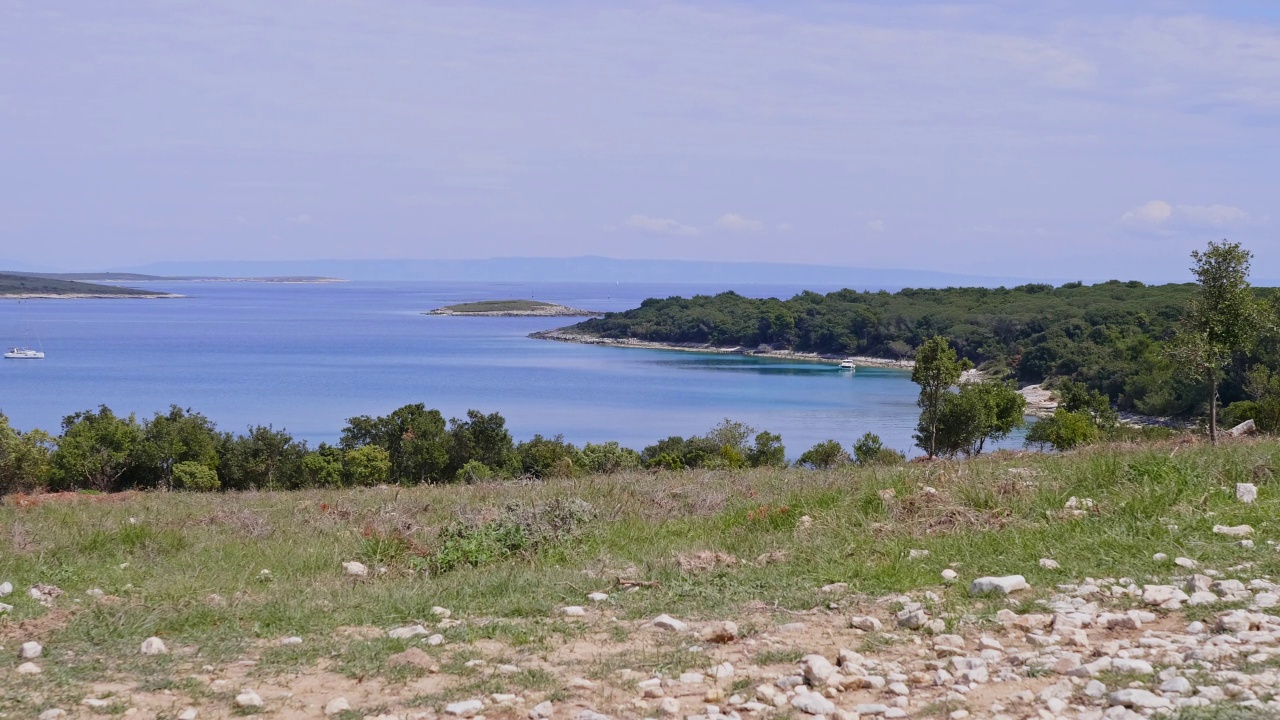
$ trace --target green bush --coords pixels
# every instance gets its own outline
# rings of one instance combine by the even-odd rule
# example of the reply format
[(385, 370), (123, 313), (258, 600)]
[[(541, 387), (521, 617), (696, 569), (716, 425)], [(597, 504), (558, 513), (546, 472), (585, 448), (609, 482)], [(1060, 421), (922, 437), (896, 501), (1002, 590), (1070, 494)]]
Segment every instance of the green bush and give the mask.
[(475, 460), (470, 460), (463, 465), (458, 471), (455, 478), (458, 482), (471, 483), (485, 482), (494, 479), (498, 474), (491, 468), (479, 461)]
[(818, 469), (828, 469), (849, 462), (849, 456), (838, 441), (832, 439), (820, 442), (802, 454), (798, 460), (797, 465)]
[(874, 465), (891, 465), (903, 463), (906, 459), (903, 453), (883, 446), (880, 436), (868, 431), (854, 445), (854, 456), (858, 464), (863, 466)]
[(477, 566), (504, 560), (520, 553), (538, 551), (578, 537), (595, 517), (594, 510), (589, 503), (574, 499), (557, 499), (544, 503), (538, 503), (526, 506), (517, 504), (508, 505), (497, 519), (475, 522), (459, 520), (442, 529), (437, 537), (437, 545), (427, 558), (428, 569), (437, 574), (467, 566)]
[(629, 448), (621, 447), (616, 440), (601, 444), (586, 443), (575, 457), (575, 463), (589, 474), (610, 474), (639, 468), (641, 464), (640, 454)]
[(175, 464), (172, 469), (172, 474), (175, 488), (198, 492), (211, 492), (219, 490), (221, 486), (216, 470), (197, 462), (187, 461)]
[(344, 475), (348, 483), (353, 486), (371, 486), (385, 483), (389, 481), (392, 467), (391, 457), (388, 451), (376, 445), (366, 445), (347, 451), (344, 457)]
[(1042, 447), (1051, 446), (1056, 450), (1061, 451), (1098, 441), (1100, 433), (1092, 415), (1088, 411), (1070, 412), (1058, 407), (1051, 418), (1042, 419), (1033, 424), (1027, 434), (1025, 442), (1027, 446), (1038, 445)]
[(574, 474), (574, 459), (578, 454), (577, 448), (564, 440), (562, 435), (557, 435), (551, 438), (545, 438), (537, 433), (533, 438), (517, 445), (516, 452), (521, 472), (526, 475), (538, 478), (569, 477)]

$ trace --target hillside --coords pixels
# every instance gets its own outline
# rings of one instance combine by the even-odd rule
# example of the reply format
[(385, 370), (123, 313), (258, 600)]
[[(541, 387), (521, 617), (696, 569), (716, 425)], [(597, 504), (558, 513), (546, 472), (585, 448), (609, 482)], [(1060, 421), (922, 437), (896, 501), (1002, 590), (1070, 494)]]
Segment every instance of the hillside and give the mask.
[[(566, 719), (684, 717), (716, 710), (745, 718), (782, 717), (989, 717), (1099, 717), (1108, 706), (1167, 708), (1188, 699), (1221, 706), (1274, 697), (1280, 687), (1275, 668), (1280, 495), (1270, 479), (1280, 467), (1280, 442), (1259, 439), (1213, 449), (1195, 442), (1144, 447), (1099, 447), (1068, 455), (1007, 455), (968, 462), (833, 471), (761, 470), (735, 472), (631, 473), (543, 483), (361, 488), (286, 492), (14, 496), (0, 510), (0, 581), (13, 586), (0, 627), (0, 713), (29, 719), (56, 707), (78, 717), (174, 718), (195, 707), (198, 717), (320, 717), (327, 706), (337, 718), (470, 716)], [(974, 582), (987, 576), (1006, 577), (1012, 593), (973, 593)]]
[(38, 275), (0, 272), (0, 297), (135, 297), (139, 298), (172, 297), (170, 294), (109, 285), (98, 284)]

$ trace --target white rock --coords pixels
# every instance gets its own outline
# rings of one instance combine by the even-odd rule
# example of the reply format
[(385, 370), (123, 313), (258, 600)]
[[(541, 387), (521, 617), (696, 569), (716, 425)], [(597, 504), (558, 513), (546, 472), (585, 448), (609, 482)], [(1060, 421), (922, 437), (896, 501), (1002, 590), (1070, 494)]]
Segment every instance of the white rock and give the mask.
[(1163, 562), (1168, 559), (1168, 555), (1164, 553), (1155, 553), (1153, 556), (1153, 560), (1157, 562)]
[(914, 630), (920, 629), (928, 623), (929, 619), (927, 612), (922, 609), (909, 610), (905, 609), (896, 614), (897, 624), (901, 627)]
[(848, 589), (848, 584), (844, 582), (837, 582), (820, 587), (820, 591), (824, 593), (831, 593), (842, 592)]
[(1194, 569), (1198, 567), (1198, 562), (1192, 559), (1184, 557), (1177, 557), (1174, 561), (1175, 565), (1188, 569)]
[(1217, 603), (1221, 600), (1214, 593), (1205, 591), (1198, 591), (1191, 594), (1187, 602), (1189, 606), (1198, 606)]
[(921, 559), (930, 555), (930, 551), (922, 549), (911, 549), (908, 554), (908, 558), (913, 560), (916, 559)]
[(250, 689), (245, 689), (235, 696), (235, 702), (239, 707), (246, 708), (262, 707), (264, 704), (263, 699), (254, 691)]
[(562, 609), (562, 614), (569, 617), (581, 617), (586, 615), (586, 609), (580, 606), (567, 606)]
[(33, 675), (42, 673), (42, 668), (34, 663), (30, 662), (20, 664), (16, 669), (16, 672), (20, 674)]
[(835, 713), (836, 707), (831, 701), (819, 694), (812, 692), (806, 692), (802, 691), (794, 696), (790, 702), (791, 706), (809, 715), (820, 716), (828, 716)]
[(9, 605), (4, 603), (0, 603), (0, 614), (11, 612), (14, 609), (12, 605)]
[(823, 686), (836, 670), (824, 656), (812, 654), (802, 658), (800, 664), (802, 673), (811, 686), (818, 687)]
[(1214, 533), (1232, 537), (1245, 537), (1253, 534), (1253, 528), (1248, 525), (1231, 526), (1215, 525), (1212, 529)]
[(662, 614), (653, 620), (651, 624), (656, 627), (663, 629), (679, 632), (684, 632), (688, 630), (687, 624), (668, 615)]
[(1003, 595), (1008, 595), (1017, 591), (1026, 589), (1030, 587), (1023, 576), (1019, 575), (998, 577), (984, 577), (976, 579), (971, 583), (969, 590), (970, 595), (979, 595), (987, 593), (997, 593)]
[(658, 709), (661, 715), (672, 717), (678, 717), (681, 713), (681, 706), (677, 699), (670, 697), (664, 697), (659, 703)]
[(345, 575), (355, 577), (364, 577), (368, 575), (368, 568), (364, 564), (357, 561), (342, 562), (343, 571)]
[(10, 595), (13, 591), (13, 585), (9, 582), (0, 583), (0, 597), (4, 597)]
[(178, 715), (178, 720), (196, 720), (198, 716), (198, 711), (194, 708), (186, 708), (183, 712)]
[(1255, 502), (1258, 496), (1258, 489), (1256, 485), (1252, 483), (1236, 483), (1236, 494), (1237, 500), (1243, 503), (1251, 503)]
[(444, 643), (444, 639), (443, 635), (439, 634), (433, 634), (427, 638), (425, 642), (430, 646), (438, 646)]
[(1108, 701), (1111, 706), (1119, 706), (1144, 709), (1172, 708), (1173, 704), (1168, 700), (1145, 690), (1132, 688), (1127, 688), (1111, 693), (1108, 697)]
[(1144, 660), (1131, 658), (1112, 658), (1111, 668), (1114, 672), (1141, 675), (1149, 675), (1154, 673), (1153, 666), (1148, 662)]
[(447, 619), (451, 617), (452, 613), (449, 609), (438, 606), (433, 606), (431, 610), (432, 614), (438, 617)]
[(288, 646), (301, 645), (303, 642), (303, 638), (296, 636), (293, 636), (284, 638), (280, 641), (280, 646)]
[(545, 720), (552, 717), (554, 710), (554, 705), (549, 701), (543, 701), (532, 708), (529, 712), (529, 717), (533, 720)]
[(387, 633), (388, 637), (394, 639), (409, 639), (415, 637), (431, 635), (430, 633), (422, 624), (415, 624), (394, 628)]
[(1175, 676), (1163, 682), (1160, 686), (1160, 691), (1164, 693), (1178, 693), (1184, 695), (1189, 694), (1192, 688), (1191, 683), (1186, 678)]
[(609, 599), (609, 595), (605, 593), (601, 592), (593, 592), (588, 595), (588, 599), (593, 602), (604, 602)]
[(1105, 695), (1106, 691), (1106, 685), (1097, 680), (1090, 680), (1088, 684), (1084, 687), (1083, 693), (1088, 697), (1099, 699)]
[(855, 616), (850, 619), (850, 627), (866, 632), (879, 632), (882, 628), (882, 624), (877, 618), (868, 616)]
[(1162, 605), (1173, 600), (1182, 601), (1188, 600), (1189, 596), (1179, 589), (1170, 585), (1144, 585), (1142, 599), (1145, 604), (1156, 606)]
[(483, 710), (483, 703), (479, 700), (474, 699), (445, 705), (445, 713), (453, 716), (467, 718), (473, 717)]
[(91, 697), (87, 697), (81, 700), (81, 704), (89, 708), (99, 709), (107, 707), (111, 704), (110, 701)]
[(140, 647), (141, 654), (151, 656), (168, 654), (168, 649), (164, 642), (160, 638), (152, 636), (144, 640)]
[(1038, 561), (1040, 566), (1045, 569), (1060, 569), (1060, 563), (1054, 559), (1048, 558), (1042, 558)]
[(43, 652), (43, 648), (41, 644), (35, 641), (30, 641), (22, 644), (20, 648), (19, 657), (22, 659), (31, 660), (41, 657)]
[(60, 708), (51, 708), (42, 712), (37, 716), (39, 720), (58, 720), (59, 718), (63, 718), (67, 716), (67, 712)]
[(941, 571), (941, 576), (944, 582), (951, 583), (958, 579), (958, 573), (952, 569), (948, 568)]
[(338, 714), (350, 709), (349, 701), (345, 697), (339, 696), (330, 700), (325, 706), (323, 711), (326, 716)]

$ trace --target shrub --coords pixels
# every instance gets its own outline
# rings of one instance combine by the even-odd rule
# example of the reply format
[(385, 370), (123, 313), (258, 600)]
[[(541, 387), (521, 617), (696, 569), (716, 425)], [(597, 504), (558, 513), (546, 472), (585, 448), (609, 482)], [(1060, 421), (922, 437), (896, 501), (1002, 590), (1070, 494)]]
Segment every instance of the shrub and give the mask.
[(0, 413), (0, 495), (19, 492), (31, 492), (47, 486), (53, 441), (45, 432), (37, 430), (24, 433), (12, 429), (4, 415)]
[(586, 443), (575, 457), (575, 464), (592, 474), (610, 474), (638, 468), (641, 464), (640, 454), (629, 448), (621, 447), (616, 440), (601, 444)]
[(319, 448), (305, 456), (302, 461), (302, 467), (304, 478), (304, 485), (308, 487), (341, 487), (343, 477), (343, 454), (341, 449), (322, 444)]
[(892, 449), (884, 447), (878, 435), (868, 432), (861, 437), (854, 445), (854, 455), (859, 465), (891, 465), (905, 462), (905, 454)]
[(750, 465), (754, 467), (785, 467), (787, 463), (785, 455), (785, 447), (782, 443), (782, 436), (762, 430), (755, 438), (754, 445), (749, 452), (747, 458)]
[(366, 445), (349, 450), (345, 454), (343, 465), (345, 478), (352, 486), (372, 486), (389, 481), (392, 465), (390, 453), (377, 445)]
[(816, 469), (829, 469), (848, 462), (850, 457), (837, 440), (827, 440), (817, 444), (801, 455), (797, 462), (798, 465), (810, 467)]
[(574, 468), (573, 458), (578, 454), (577, 447), (565, 442), (562, 435), (557, 435), (551, 438), (546, 438), (538, 434), (529, 440), (521, 443), (515, 448), (521, 473), (539, 478), (560, 477), (572, 476)]
[(1033, 424), (1026, 435), (1025, 445), (1050, 446), (1059, 451), (1070, 449), (1078, 446), (1095, 442), (1099, 439), (1100, 433), (1092, 415), (1088, 411), (1070, 412), (1058, 407), (1051, 418), (1042, 419)]
[(176, 463), (172, 468), (174, 486), (184, 490), (199, 492), (211, 492), (219, 490), (221, 486), (216, 470), (200, 463), (191, 461)]
[(437, 546), (427, 559), (429, 569), (435, 573), (443, 573), (462, 566), (478, 566), (503, 560), (523, 552), (533, 552), (547, 548), (579, 536), (594, 517), (594, 510), (590, 504), (580, 500), (556, 500), (524, 506), (516, 504), (508, 505), (499, 518), (480, 522), (456, 521), (441, 530), (437, 540)]
[(469, 483), (475, 483), (489, 481), (496, 477), (494, 470), (483, 463), (476, 460), (470, 460), (463, 465), (458, 471), (455, 479), (460, 482)]

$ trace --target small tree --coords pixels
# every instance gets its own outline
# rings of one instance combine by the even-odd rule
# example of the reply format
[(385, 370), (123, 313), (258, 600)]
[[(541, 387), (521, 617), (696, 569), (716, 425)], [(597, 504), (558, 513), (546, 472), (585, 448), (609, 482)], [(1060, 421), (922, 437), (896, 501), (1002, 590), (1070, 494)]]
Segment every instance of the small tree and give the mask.
[(388, 482), (390, 478), (392, 463), (390, 455), (385, 449), (375, 445), (366, 445), (346, 451), (344, 459), (344, 474), (349, 484), (353, 486), (372, 486)]
[(142, 429), (131, 414), (126, 418), (117, 417), (107, 406), (101, 406), (97, 412), (87, 411), (68, 416), (62, 421), (63, 433), (51, 458), (52, 471), (55, 488), (64, 490), (87, 488), (104, 492), (120, 489), (124, 484), (123, 477), (137, 465), (137, 453), (142, 437)]
[(973, 457), (981, 453), (987, 441), (1001, 439), (1023, 424), (1025, 405), (1025, 398), (1013, 388), (1000, 381), (989, 380), (962, 385), (958, 392), (948, 392), (943, 397), (943, 406), (937, 421), (937, 450), (950, 456), (962, 453), (968, 457)]
[(747, 458), (750, 465), (754, 467), (785, 467), (787, 464), (784, 447), (781, 436), (767, 431), (761, 431), (756, 435), (753, 447), (749, 450)]
[(1220, 243), (1210, 242), (1204, 251), (1192, 251), (1194, 264), (1191, 269), (1200, 284), (1182, 320), (1171, 352), (1189, 371), (1198, 373), (1208, 384), (1209, 430), (1211, 442), (1216, 444), (1218, 391), (1222, 372), (1235, 353), (1245, 350), (1254, 343), (1261, 325), (1261, 307), (1248, 282), (1252, 253), (1237, 244), (1224, 241)]
[(967, 359), (959, 359), (945, 337), (936, 336), (924, 342), (917, 350), (911, 379), (921, 387), (918, 404), (922, 410), (916, 439), (917, 445), (927, 453), (930, 458), (935, 457), (938, 447), (938, 424), (943, 408), (944, 397), (952, 387), (958, 383), (964, 371), (973, 367)]
[(798, 465), (810, 467), (816, 469), (829, 469), (848, 462), (850, 457), (837, 440), (832, 439), (818, 443), (801, 455), (797, 462)]
[(1062, 451), (1097, 441), (1099, 437), (1099, 429), (1091, 415), (1085, 411), (1071, 412), (1059, 406), (1054, 412), (1052, 417), (1039, 420), (1030, 427), (1025, 440), (1025, 445), (1051, 446), (1056, 450)]
[(879, 436), (868, 431), (854, 445), (854, 456), (858, 464), (863, 466), (876, 465), (888, 465), (897, 464), (905, 461), (905, 456), (901, 453), (890, 448), (884, 447)]

